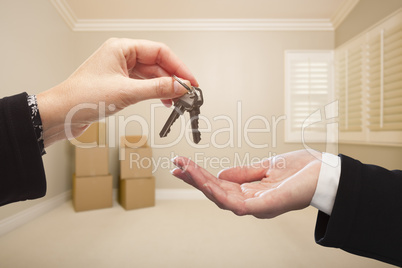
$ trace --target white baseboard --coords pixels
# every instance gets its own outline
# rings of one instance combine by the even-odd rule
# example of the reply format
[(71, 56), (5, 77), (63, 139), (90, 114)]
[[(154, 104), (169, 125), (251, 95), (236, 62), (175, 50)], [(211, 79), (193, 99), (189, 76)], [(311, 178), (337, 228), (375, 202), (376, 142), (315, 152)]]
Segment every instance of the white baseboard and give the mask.
[(40, 216), (52, 210), (67, 201), (71, 199), (71, 191), (67, 191), (63, 193), (51, 198), (32, 207), (22, 211), (12, 216), (7, 218), (0, 221), (0, 236), (1, 236), (19, 227)]
[(205, 200), (206, 198), (203, 193), (198, 190), (192, 189), (156, 189), (155, 195), (155, 199), (158, 200)]
[[(11, 231), (48, 212), (59, 206), (65, 202), (71, 200), (71, 191), (67, 191), (65, 192), (18, 213), (12, 216), (7, 218), (0, 221), (0, 236), (1, 236)], [(200, 191), (193, 189), (156, 189), (155, 196), (155, 200), (205, 200), (206, 198)], [(114, 196), (115, 201), (117, 197), (117, 189), (115, 188), (113, 192)]]

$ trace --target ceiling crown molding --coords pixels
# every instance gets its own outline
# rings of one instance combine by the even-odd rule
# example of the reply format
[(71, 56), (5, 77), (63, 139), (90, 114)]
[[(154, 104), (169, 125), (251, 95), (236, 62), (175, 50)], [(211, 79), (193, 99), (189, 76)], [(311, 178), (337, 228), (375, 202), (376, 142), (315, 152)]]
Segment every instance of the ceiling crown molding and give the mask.
[[(65, 0), (50, 0), (72, 31), (334, 31), (333, 22), (329, 19), (122, 19), (105, 19), (101, 20), (91, 19), (78, 19)], [(355, 1), (359, 0), (349, 0), (346, 2)], [(341, 14), (345, 14), (344, 10)]]
[(78, 20), (69, 5), (63, 0), (50, 0), (50, 1), (70, 28), (74, 31), (75, 26)]
[(75, 31), (332, 31), (333, 27), (329, 20), (280, 20), (258, 19), (138, 19), (116, 20), (109, 19), (107, 20), (84, 20), (78, 19), (72, 28)]
[(333, 26), (334, 29), (337, 29), (338, 27), (344, 20), (358, 3), (360, 1), (358, 0), (345, 0), (342, 4), (333, 15), (331, 18), (331, 22)]

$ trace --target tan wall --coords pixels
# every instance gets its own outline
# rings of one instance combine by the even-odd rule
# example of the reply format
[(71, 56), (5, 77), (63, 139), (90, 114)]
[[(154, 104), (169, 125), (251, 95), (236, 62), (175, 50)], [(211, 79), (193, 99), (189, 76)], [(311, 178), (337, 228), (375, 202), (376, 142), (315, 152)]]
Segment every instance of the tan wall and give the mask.
[[(346, 42), (363, 31), (389, 15), (398, 9), (402, 7), (402, 1), (398, 0), (384, 0), (380, 1), (376, 0), (361, 0), (335, 32), (335, 43), (336, 47)], [(367, 163), (379, 165), (389, 169), (401, 169), (402, 147), (384, 146), (358, 145), (342, 144), (339, 147), (339, 152), (346, 155), (356, 158), (365, 163)]]
[[(25, 0), (17, 2), (9, 0), (0, 2), (0, 22), (2, 60), (0, 86), (2, 96), (13, 95), (23, 91), (38, 93), (62, 81), (101, 44), (111, 36), (148, 39), (166, 43), (188, 66), (197, 77), (204, 92), (205, 102), (201, 114), (207, 118), (211, 124), (211, 132), (202, 134), (202, 144), (214, 141), (221, 145), (231, 140), (228, 121), (220, 119), (216, 120), (216, 116), (224, 116), (232, 120), (234, 129), (233, 145), (217, 149), (212, 143), (209, 148), (201, 149), (194, 148), (184, 137), (178, 144), (167, 148), (153, 150), (155, 161), (159, 161), (155, 175), (157, 179), (157, 188), (187, 188), (188, 186), (172, 177), (168, 172), (173, 167), (168, 160), (171, 156), (182, 155), (191, 157), (215, 175), (221, 168), (236, 164), (236, 159), (245, 163), (253, 158), (260, 159), (271, 155), (301, 148), (299, 144), (288, 144), (284, 142), (284, 120), (277, 124), (277, 129), (273, 130), (274, 119), (284, 115), (284, 51), (288, 49), (329, 49), (346, 41), (402, 5), (400, 1), (388, 0), (385, 5), (383, 1), (367, 0), (361, 1), (335, 33), (327, 32), (113, 32), (72, 33), (48, 0), (34, 1)], [(48, 153), (44, 158), (48, 184), (48, 193), (45, 198), (34, 201), (16, 203), (0, 208), (0, 220), (70, 189), (73, 157), (72, 149), (66, 142), (61, 142), (47, 149)], [(361, 145), (340, 145), (339, 151), (367, 163), (377, 164), (389, 168), (399, 168), (402, 157), (402, 148)], [(136, 104), (107, 121), (115, 130), (115, 142), (120, 134), (117, 123), (120, 115), (126, 118), (136, 114), (151, 123), (151, 105), (160, 103), (156, 100)], [(250, 141), (258, 145), (268, 144), (267, 148), (256, 148), (247, 144), (243, 133), (245, 122), (256, 114), (265, 117), (270, 124), (271, 129), (269, 133), (248, 134)], [(177, 125), (166, 139), (160, 139), (158, 134), (171, 110), (159, 106), (155, 111), (155, 128), (148, 133), (158, 145), (174, 141), (179, 134)], [(111, 171), (114, 176), (116, 186), (119, 169), (117, 148), (111, 148), (110, 161)], [(137, 123), (131, 122), (122, 133), (138, 135), (141, 131)], [(249, 128), (263, 128), (262, 121), (254, 120)], [(239, 102), (242, 106), (240, 135), (238, 131)], [(325, 150), (324, 145), (315, 145), (316, 150)], [(205, 123), (201, 122), (200, 127), (205, 128)]]
[(339, 153), (355, 158), (362, 162), (362, 163), (378, 165), (391, 170), (396, 169), (401, 169), (402, 165), (402, 147), (382, 146), (359, 145), (345, 144), (339, 146)]
[[(211, 147), (204, 149), (193, 148), (192, 142), (187, 142), (185, 138), (177, 145), (162, 149), (153, 149), (154, 159), (166, 165), (160, 165), (155, 174), (157, 182), (157, 188), (186, 188), (189, 187), (171, 175), (169, 170), (173, 168), (169, 160), (172, 155), (181, 155), (193, 158), (197, 157), (197, 162), (216, 175), (220, 169), (234, 165), (236, 158), (241, 161), (256, 157), (260, 159), (271, 155), (301, 148), (298, 144), (284, 144), (284, 120), (277, 124), (277, 130), (272, 134), (273, 123), (272, 116), (278, 118), (284, 114), (284, 50), (289, 49), (333, 49), (333, 33), (329, 32), (148, 32), (120, 32), (118, 33), (76, 33), (79, 37), (79, 57), (83, 60), (106, 39), (112, 36), (149, 39), (166, 43), (188, 66), (197, 78), (204, 93), (205, 102), (201, 109), (201, 114), (210, 120), (212, 128), (212, 133), (202, 135), (201, 144), (211, 143)], [(240, 101), (242, 106), (242, 130), (245, 122), (253, 116), (260, 115), (266, 118), (271, 127), (271, 133), (250, 134), (249, 138), (251, 142), (258, 145), (269, 144), (267, 148), (260, 149), (249, 146), (241, 133), (242, 143), (238, 143), (238, 134), (237, 105)], [(179, 135), (179, 125), (178, 120), (166, 139), (160, 139), (158, 134), (170, 113), (169, 109), (161, 107), (155, 110), (155, 129), (151, 133), (157, 144), (173, 142)], [(150, 105), (161, 103), (156, 100), (137, 104), (118, 114), (124, 116), (139, 115), (144, 118), (147, 122), (151, 122), (151, 116)], [(229, 123), (224, 120), (213, 120), (217, 116), (226, 116), (234, 122), (234, 147), (216, 148), (211, 142), (216, 140), (218, 144), (223, 145), (230, 140), (229, 133), (223, 129), (229, 127)], [(111, 168), (114, 174), (118, 174), (117, 149), (111, 149)], [(126, 134), (140, 134), (141, 130), (138, 124), (133, 123), (126, 128)], [(249, 128), (264, 127), (262, 121), (255, 120)], [(316, 146), (317, 149), (323, 150), (324, 146)], [(206, 124), (200, 123), (200, 127), (205, 128)], [(275, 134), (277, 141), (273, 146)], [(218, 134), (219, 129), (225, 132)], [(118, 117), (113, 120), (118, 123)]]
[[(284, 114), (284, 50), (289, 49), (332, 49), (335, 44), (339, 45), (371, 25), (373, 16), (378, 20), (390, 13), (399, 5), (400, 1), (387, 0), (390, 5), (384, 5), (384, 1), (363, 0), (359, 2), (355, 9), (335, 33), (327, 32), (113, 32), (73, 33), (65, 24), (49, 1), (43, 0), (34, 2), (26, 0), (22, 3), (8, 0), (0, 2), (0, 29), (2, 36), (0, 47), (2, 52), (1, 80), (1, 96), (13, 95), (25, 90), (31, 93), (38, 93), (62, 81), (85, 59), (108, 38), (112, 36), (149, 39), (163, 42), (170, 46), (189, 67), (198, 79), (204, 92), (205, 100), (202, 113), (211, 123), (211, 133), (203, 133), (201, 145), (213, 140), (222, 145), (230, 140), (230, 131), (225, 131), (229, 123), (224, 120), (214, 120), (218, 116), (225, 116), (233, 121), (234, 126), (233, 147), (215, 148), (212, 143), (208, 149), (196, 149), (184, 138), (176, 145), (168, 148), (154, 149), (155, 160), (160, 162), (155, 174), (157, 181), (157, 188), (187, 188), (187, 186), (170, 175), (169, 170), (174, 167), (167, 160), (173, 155), (182, 155), (197, 158), (198, 163), (215, 174), (222, 168), (236, 164), (236, 158), (244, 163), (253, 158), (260, 159), (271, 155), (301, 148), (299, 144), (288, 144), (284, 142), (284, 120), (277, 124), (277, 129), (273, 130), (274, 121), (272, 117), (278, 118)], [(0, 220), (38, 203), (71, 189), (72, 157), (72, 149), (67, 143), (61, 142), (47, 149), (48, 153), (44, 158), (48, 184), (48, 194), (44, 199), (13, 204), (0, 208)], [(358, 145), (340, 145), (339, 151), (368, 163), (378, 164), (390, 168), (398, 168), (402, 153), (401, 148)], [(255, 144), (261, 145), (268, 144), (267, 148), (255, 148), (247, 144), (242, 132), (240, 132), (241, 141), (239, 145), (238, 120), (238, 102), (242, 107), (241, 131), (243, 131), (245, 122), (253, 116), (258, 115), (265, 117), (270, 124), (271, 129), (269, 133), (250, 134), (249, 138)], [(151, 105), (160, 103), (156, 100), (141, 103), (133, 106), (120, 113), (107, 122), (115, 129), (115, 142), (120, 134), (117, 122), (120, 115), (125, 118), (136, 114), (151, 123)], [(155, 111), (155, 127), (150, 134), (158, 145), (174, 141), (179, 134), (176, 127), (166, 139), (159, 139), (158, 134), (171, 110), (159, 106)], [(111, 172), (114, 176), (116, 185), (119, 170), (117, 149), (112, 147), (110, 157)], [(139, 124), (130, 123), (125, 130), (125, 134), (140, 134)], [(253, 128), (263, 128), (261, 121), (256, 120), (249, 126)], [(316, 150), (325, 150), (324, 145), (315, 145)], [(222, 159), (225, 162), (210, 162)], [(205, 127), (205, 123), (201, 123), (199, 127)]]
[[(72, 59), (74, 42), (74, 36), (49, 1), (45, 0), (32, 1), (28, 0), (15, 1), (9, 0), (0, 1), (0, 31), (1, 35), (0, 50), (1, 55), (0, 76), (0, 97), (18, 94), (25, 91), (32, 95), (47, 89), (60, 82), (70, 74), (75, 67)], [(70, 156), (65, 148), (65, 143), (59, 143), (46, 150), (48, 154), (43, 157), (46, 171), (48, 189), (46, 197), (34, 201), (14, 203), (0, 208), (0, 220), (66, 191), (71, 188), (71, 179)]]
[[(284, 143), (284, 121), (277, 124), (278, 130), (271, 129), (270, 133), (249, 134), (250, 141), (257, 145), (268, 144), (268, 148), (256, 149), (249, 146), (243, 137), (239, 143), (237, 129), (237, 105), (241, 101), (242, 131), (246, 120), (255, 115), (265, 116), (273, 128), (272, 116), (278, 117), (284, 115), (284, 49), (332, 49), (334, 40), (332, 32), (147, 32), (117, 32), (113, 33), (101, 32), (83, 33), (71, 32), (49, 1), (43, 0), (34, 2), (26, 0), (22, 3), (8, 0), (1, 2), (0, 14), (2, 39), (0, 46), (2, 52), (1, 81), (1, 96), (13, 95), (25, 90), (31, 93), (38, 93), (49, 88), (63, 80), (96, 49), (108, 38), (112, 36), (149, 39), (163, 42), (170, 46), (189, 67), (198, 79), (204, 91), (205, 101), (201, 114), (211, 121), (212, 133), (202, 135), (202, 143), (210, 141), (213, 133), (217, 134), (215, 140), (219, 145), (229, 141), (228, 121), (213, 119), (217, 116), (226, 116), (233, 121), (236, 133), (233, 140), (234, 146), (217, 149), (212, 144), (208, 149), (196, 149), (184, 139), (174, 146), (162, 149), (154, 149), (155, 160), (160, 162), (155, 174), (157, 181), (157, 188), (185, 188), (189, 187), (171, 176), (169, 170), (174, 167), (169, 162), (171, 155), (182, 155), (192, 157), (198, 152), (198, 163), (215, 174), (222, 168), (235, 164), (236, 154), (240, 163), (245, 163), (255, 157), (259, 159), (270, 155), (300, 148), (300, 145)], [(48, 187), (47, 197), (38, 200), (7, 205), (0, 209), (0, 220), (8, 217), (52, 197), (71, 189), (71, 176), (73, 169), (73, 151), (67, 142), (60, 142), (47, 149), (48, 154), (44, 158)], [(173, 130), (167, 139), (162, 140), (157, 136), (171, 110), (161, 107), (155, 109), (156, 126), (152, 134), (158, 144), (169, 142), (176, 139), (178, 132)], [(118, 116), (138, 115), (151, 122), (150, 104), (160, 104), (155, 100), (134, 105), (113, 118), (118, 123)], [(110, 165), (116, 187), (119, 170), (117, 148), (111, 148), (110, 153)], [(140, 132), (138, 125), (131, 123), (124, 132), (128, 134), (136, 134)], [(263, 127), (262, 122), (255, 119), (250, 128)], [(224, 163), (209, 162), (224, 158)], [(223, 134), (215, 132), (223, 129)], [(206, 127), (202, 122), (199, 127)], [(277, 141), (273, 144), (276, 136)]]

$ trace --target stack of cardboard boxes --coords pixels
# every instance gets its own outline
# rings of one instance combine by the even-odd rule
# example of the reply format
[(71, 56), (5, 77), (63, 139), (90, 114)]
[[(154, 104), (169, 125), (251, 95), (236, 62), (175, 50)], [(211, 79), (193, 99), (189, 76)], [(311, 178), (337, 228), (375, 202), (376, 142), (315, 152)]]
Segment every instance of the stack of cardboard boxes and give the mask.
[(73, 205), (76, 212), (81, 211), (112, 207), (113, 205), (113, 177), (109, 173), (108, 148), (106, 145), (106, 127), (104, 123), (94, 123), (79, 137), (72, 141), (75, 146), (75, 173), (73, 176)]
[(126, 210), (155, 206), (155, 179), (152, 175), (152, 149), (148, 146), (146, 136), (122, 136), (120, 143), (120, 165), (119, 202)]

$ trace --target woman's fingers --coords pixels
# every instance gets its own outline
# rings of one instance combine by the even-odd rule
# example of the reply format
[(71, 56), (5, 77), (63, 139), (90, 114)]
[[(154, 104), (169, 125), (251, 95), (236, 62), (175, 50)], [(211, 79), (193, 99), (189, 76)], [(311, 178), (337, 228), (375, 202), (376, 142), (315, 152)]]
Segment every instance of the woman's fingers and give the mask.
[(133, 68), (137, 63), (148, 65), (157, 65), (164, 69), (169, 75), (175, 75), (182, 78), (190, 81), (193, 86), (198, 86), (198, 82), (189, 70), (181, 60), (175, 55), (171, 49), (164, 44), (145, 40), (119, 39), (113, 39), (109, 42), (121, 42), (122, 49), (127, 62), (127, 66), (129, 70)]
[(176, 157), (173, 161), (173, 163), (180, 168), (172, 170), (172, 174), (200, 190), (212, 201), (220, 208), (230, 210), (239, 215), (245, 215), (244, 206), (244, 198), (239, 185), (234, 183), (220, 180), (201, 167), (197, 165), (192, 161), (184, 157)]

